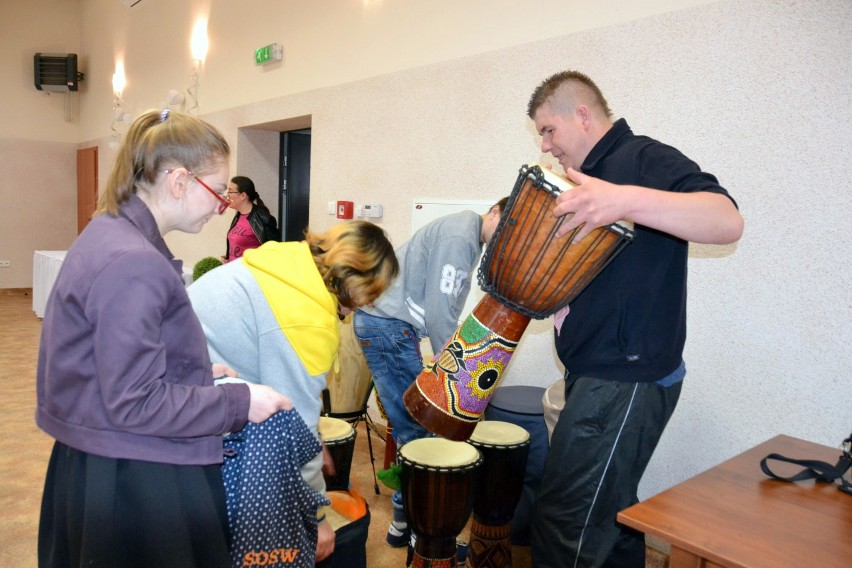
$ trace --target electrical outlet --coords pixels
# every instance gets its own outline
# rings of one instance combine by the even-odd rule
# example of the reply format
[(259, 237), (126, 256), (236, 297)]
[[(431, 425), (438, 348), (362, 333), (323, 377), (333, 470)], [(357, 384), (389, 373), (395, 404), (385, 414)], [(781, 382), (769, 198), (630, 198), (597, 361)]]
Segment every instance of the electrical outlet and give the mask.
[(0, 260), (0, 268), (8, 268), (11, 266), (11, 262), (8, 260)]

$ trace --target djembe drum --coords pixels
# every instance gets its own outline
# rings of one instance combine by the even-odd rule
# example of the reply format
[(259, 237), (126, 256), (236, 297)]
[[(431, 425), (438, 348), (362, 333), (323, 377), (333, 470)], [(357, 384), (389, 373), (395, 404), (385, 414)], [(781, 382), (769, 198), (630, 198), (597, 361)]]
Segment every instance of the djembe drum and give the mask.
[(372, 376), (353, 328), (352, 314), (348, 314), (339, 324), (339, 333), (340, 339), (337, 354), (338, 362), (328, 372), (326, 376), (328, 395), (324, 402), (324, 414), (349, 421), (363, 417), (366, 412), (366, 407), (372, 388)]
[(356, 438), (356, 432), (352, 426), (344, 420), (320, 415), (318, 425), (318, 430), (324, 444), (328, 450), (334, 462), (335, 470), (334, 476), (323, 473), (328, 491), (345, 491), (349, 489), (349, 479)]
[(413, 568), (451, 568), (457, 566), (456, 536), (463, 530), (472, 511), (475, 477), (482, 460), (478, 451), (470, 444), (438, 438), (424, 438), (411, 441), (399, 448), (397, 460), (401, 467), (400, 476), (406, 521), (416, 536), (413, 560)]
[(468, 442), (478, 450), (484, 459), (476, 483), (473, 507), (473, 520), (470, 532), (469, 551), (465, 566), (472, 568), (511, 568), (512, 560), (510, 534), (512, 517), (521, 497), (531, 440), (530, 434), (523, 428), (508, 422), (485, 420), (477, 424)]
[(556, 197), (574, 186), (566, 179), (535, 165), (522, 167), (499, 223), (486, 250), (478, 274), (479, 283), (486, 294), (432, 362), (428, 364), (404, 394), (404, 403), (414, 418), (431, 432), (452, 440), (467, 440), (485, 409), (531, 318), (541, 319), (551, 315), (571, 302), (606, 265), (633, 237), (632, 222), (622, 221), (595, 229), (578, 243), (570, 244), (580, 227), (561, 238), (556, 238), (556, 232), (571, 214), (560, 217), (552, 215)]

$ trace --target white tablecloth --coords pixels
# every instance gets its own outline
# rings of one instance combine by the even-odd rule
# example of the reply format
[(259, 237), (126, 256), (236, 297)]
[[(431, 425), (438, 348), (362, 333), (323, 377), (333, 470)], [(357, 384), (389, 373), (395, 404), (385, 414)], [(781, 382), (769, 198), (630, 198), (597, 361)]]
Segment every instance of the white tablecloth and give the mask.
[(33, 263), (33, 309), (36, 315), (40, 318), (44, 318), (44, 312), (48, 297), (58, 274), (67, 251), (35, 251)]

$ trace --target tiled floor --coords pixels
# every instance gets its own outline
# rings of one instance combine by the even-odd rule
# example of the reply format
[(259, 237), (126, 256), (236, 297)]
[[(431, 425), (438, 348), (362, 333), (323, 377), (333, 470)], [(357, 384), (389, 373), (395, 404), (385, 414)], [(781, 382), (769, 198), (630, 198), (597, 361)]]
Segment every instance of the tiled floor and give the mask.
[[(33, 314), (31, 293), (19, 290), (0, 290), (0, 376), (3, 388), (0, 410), (0, 544), (0, 567), (32, 568), (36, 566), (36, 542), (39, 508), (45, 469), (53, 440), (38, 429), (34, 423), (35, 393), (35, 373), (41, 321)], [(391, 549), (385, 543), (385, 534), (391, 517), (390, 490), (379, 483), (380, 494), (376, 495), (365, 426), (362, 422), (358, 427), (355, 455), (352, 462), (351, 481), (368, 502), (372, 516), (367, 545), (367, 563), (370, 568), (399, 568), (405, 565), (406, 549)], [(382, 468), (385, 447), (380, 431), (372, 433), (373, 453), (376, 469)], [(531, 565), (528, 549), (515, 547), (513, 553), (515, 568), (525, 568)], [(661, 568), (667, 564), (667, 556), (649, 548), (647, 568)]]

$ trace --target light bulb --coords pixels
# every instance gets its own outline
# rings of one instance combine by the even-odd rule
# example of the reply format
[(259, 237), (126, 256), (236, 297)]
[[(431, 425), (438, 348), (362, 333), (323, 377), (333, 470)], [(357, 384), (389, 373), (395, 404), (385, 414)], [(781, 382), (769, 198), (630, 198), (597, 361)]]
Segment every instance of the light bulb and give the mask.
[(192, 32), (191, 45), (191, 49), (193, 60), (203, 63), (206, 57), (208, 49), (207, 22), (206, 18), (199, 18), (196, 22)]
[(123, 62), (116, 62), (116, 68), (115, 72), (112, 76), (112, 86), (114, 95), (120, 98), (126, 85), (126, 81)]

